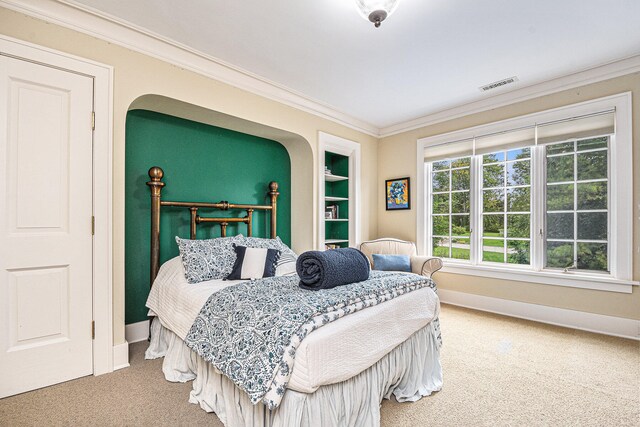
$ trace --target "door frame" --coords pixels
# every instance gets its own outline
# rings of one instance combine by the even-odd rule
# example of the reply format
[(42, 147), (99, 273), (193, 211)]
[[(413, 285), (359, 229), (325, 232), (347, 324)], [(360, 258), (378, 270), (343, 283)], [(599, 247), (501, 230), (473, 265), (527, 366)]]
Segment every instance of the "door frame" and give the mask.
[[(113, 98), (112, 94), (113, 82), (113, 67), (6, 36), (0, 34), (0, 55), (9, 56), (54, 67), (89, 76), (94, 79), (94, 97), (95, 127), (93, 134), (93, 213), (95, 220), (95, 233), (93, 237), (93, 319), (95, 323), (95, 338), (93, 342), (93, 374), (97, 375), (112, 372), (114, 367), (113, 318), (112, 239), (112, 152)], [(89, 126), (90, 117), (86, 117)]]

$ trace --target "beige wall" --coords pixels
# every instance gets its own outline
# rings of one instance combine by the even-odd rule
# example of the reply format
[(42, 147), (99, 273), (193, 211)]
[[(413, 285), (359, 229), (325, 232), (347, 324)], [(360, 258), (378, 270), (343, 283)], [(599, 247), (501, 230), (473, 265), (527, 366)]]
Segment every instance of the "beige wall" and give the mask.
[(373, 238), (377, 233), (376, 209), (377, 139), (324, 119), (172, 65), (86, 35), (0, 8), (0, 32), (5, 35), (96, 61), (114, 67), (113, 108), (113, 264), (114, 345), (124, 342), (124, 186), (125, 120), (127, 111), (133, 102), (141, 96), (151, 94), (164, 96), (250, 122), (299, 136), (298, 143), (308, 143), (314, 158), (304, 160), (310, 168), (291, 175), (299, 189), (292, 196), (292, 217), (299, 218), (292, 226), (293, 247), (297, 251), (312, 249), (315, 245), (317, 221), (317, 200), (316, 184), (318, 172), (316, 157), (318, 132), (322, 131), (361, 143), (362, 167), (362, 238)]
[[(634, 135), (634, 186), (640, 189), (640, 75), (636, 74), (457, 119), (379, 140), (335, 123), (129, 50), (86, 35), (0, 8), (1, 33), (16, 38), (100, 62), (114, 67), (113, 146), (113, 167), (114, 345), (124, 342), (124, 177), (125, 121), (127, 111), (135, 100), (142, 96), (152, 94), (174, 99), (256, 124), (294, 134), (307, 141), (314, 157), (311, 161), (312, 172), (293, 174), (291, 179), (300, 181), (300, 191), (295, 194), (291, 213), (299, 218), (292, 230), (294, 250), (301, 251), (313, 248), (317, 234), (317, 216), (309, 214), (310, 204), (317, 212), (317, 163), (316, 159), (318, 130), (359, 142), (362, 148), (362, 194), (361, 219), (363, 239), (385, 236), (416, 240), (416, 206), (409, 211), (387, 212), (378, 200), (384, 200), (383, 180), (407, 175), (412, 178), (412, 197), (415, 201), (416, 155), (416, 140), (420, 138), (626, 91), (633, 91)], [(441, 288), (514, 300), (630, 318), (640, 319), (640, 292), (636, 286), (632, 295), (491, 279), (441, 274), (438, 281)], [(636, 189), (634, 203), (634, 279), (640, 279), (638, 209), (639, 197)]]
[[(415, 183), (417, 158), (416, 149), (418, 139), (523, 115), (605, 96), (631, 91), (633, 100), (633, 182), (634, 186), (633, 275), (634, 280), (640, 280), (640, 228), (639, 224), (640, 208), (640, 72), (625, 76), (546, 96), (440, 123), (381, 139), (378, 150), (378, 198), (384, 200), (383, 184), (385, 179), (407, 176), (412, 178), (411, 198), (416, 201)], [(634, 286), (632, 294), (626, 294), (538, 284), (452, 274), (438, 273), (437, 279), (439, 288), (511, 300), (634, 319), (640, 319), (640, 287)], [(388, 236), (416, 241), (416, 210), (387, 212), (381, 203), (378, 207), (378, 237)]]

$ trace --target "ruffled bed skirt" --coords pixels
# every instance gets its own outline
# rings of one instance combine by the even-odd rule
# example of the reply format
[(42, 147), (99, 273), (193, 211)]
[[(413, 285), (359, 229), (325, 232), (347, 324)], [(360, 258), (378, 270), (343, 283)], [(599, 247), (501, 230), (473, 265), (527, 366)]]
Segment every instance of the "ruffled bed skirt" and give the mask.
[(339, 383), (322, 386), (313, 393), (304, 393), (293, 390), (287, 390), (278, 408), (270, 412), (263, 404), (252, 405), (247, 395), (211, 365), (186, 346), (180, 338), (162, 325), (156, 317), (152, 324), (150, 345), (145, 354), (146, 359), (164, 357), (163, 370), (166, 379), (173, 382), (185, 382), (193, 379), (193, 389), (190, 393), (189, 402), (199, 404), (206, 412), (215, 412), (226, 427), (244, 427), (263, 426), (267, 427), (314, 426), (380, 426), (380, 404), (383, 398), (389, 399), (392, 394), (401, 402), (412, 402), (441, 389), (442, 379), (437, 332), (432, 322), (418, 331), (372, 366), (348, 380)]

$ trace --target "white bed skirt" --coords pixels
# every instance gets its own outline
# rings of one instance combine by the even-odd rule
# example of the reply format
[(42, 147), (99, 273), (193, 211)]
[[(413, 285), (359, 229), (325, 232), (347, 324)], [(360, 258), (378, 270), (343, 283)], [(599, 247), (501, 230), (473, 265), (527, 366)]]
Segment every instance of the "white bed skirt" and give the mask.
[(267, 427), (366, 426), (380, 426), (380, 404), (383, 398), (389, 398), (393, 394), (399, 402), (413, 402), (442, 388), (442, 373), (436, 332), (432, 322), (418, 331), (372, 366), (347, 381), (323, 386), (313, 393), (303, 393), (291, 389), (286, 391), (279, 407), (271, 412), (262, 404), (253, 405), (246, 394), (232, 383), (227, 377), (217, 372), (215, 368), (190, 349), (178, 336), (166, 328), (155, 317), (151, 330), (151, 343), (145, 354), (146, 359), (164, 357), (163, 370), (166, 379), (173, 382), (185, 382), (193, 379), (193, 389), (190, 393), (189, 402), (199, 404), (206, 412), (215, 412), (226, 427), (244, 427), (263, 426)]

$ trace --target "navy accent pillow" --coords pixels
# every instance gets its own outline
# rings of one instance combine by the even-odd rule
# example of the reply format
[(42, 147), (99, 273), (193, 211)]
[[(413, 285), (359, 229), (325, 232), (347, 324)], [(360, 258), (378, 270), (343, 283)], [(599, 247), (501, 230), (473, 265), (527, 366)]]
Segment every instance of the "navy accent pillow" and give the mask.
[(394, 271), (411, 272), (410, 257), (407, 255), (399, 255), (377, 254), (372, 254), (373, 262), (375, 270), (390, 271)]
[(237, 256), (233, 267), (231, 273), (227, 276), (225, 280), (235, 280), (254, 279), (266, 277), (273, 277), (275, 274), (277, 263), (281, 253), (279, 250), (268, 248), (253, 248), (234, 244), (234, 250)]

